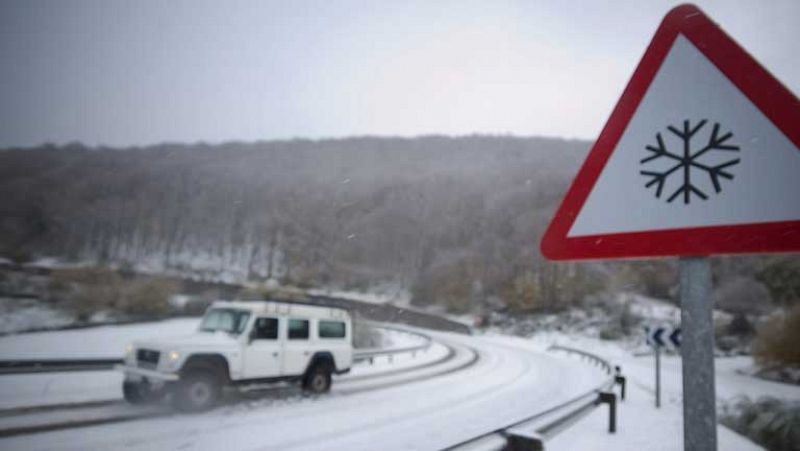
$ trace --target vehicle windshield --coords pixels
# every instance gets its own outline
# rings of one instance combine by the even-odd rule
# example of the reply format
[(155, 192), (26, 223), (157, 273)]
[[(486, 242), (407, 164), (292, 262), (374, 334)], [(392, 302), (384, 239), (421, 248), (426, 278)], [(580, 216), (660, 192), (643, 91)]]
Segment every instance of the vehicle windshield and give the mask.
[(250, 316), (250, 312), (243, 310), (218, 308), (220, 309), (213, 309), (207, 312), (200, 326), (199, 330), (205, 332), (211, 332), (222, 331), (238, 335), (243, 332)]

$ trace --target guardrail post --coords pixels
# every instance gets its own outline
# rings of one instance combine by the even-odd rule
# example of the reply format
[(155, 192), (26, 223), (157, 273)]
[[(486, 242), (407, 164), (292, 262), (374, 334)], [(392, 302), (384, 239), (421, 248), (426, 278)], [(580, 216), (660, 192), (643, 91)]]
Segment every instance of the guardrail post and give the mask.
[(620, 385), (621, 391), (621, 395), (620, 400), (624, 402), (626, 395), (626, 378), (622, 375), (620, 365), (614, 366), (615, 373), (614, 384)]
[(616, 395), (612, 392), (600, 392), (598, 395), (597, 403), (605, 403), (609, 405), (609, 433), (616, 433)]
[(625, 400), (626, 388), (626, 378), (620, 374), (616, 374), (618, 375), (615, 375), (614, 380), (615, 384), (620, 385), (621, 391), (620, 401), (624, 401)]
[(506, 444), (502, 451), (544, 451), (544, 441), (540, 435), (533, 433), (523, 435), (510, 432), (506, 432)]

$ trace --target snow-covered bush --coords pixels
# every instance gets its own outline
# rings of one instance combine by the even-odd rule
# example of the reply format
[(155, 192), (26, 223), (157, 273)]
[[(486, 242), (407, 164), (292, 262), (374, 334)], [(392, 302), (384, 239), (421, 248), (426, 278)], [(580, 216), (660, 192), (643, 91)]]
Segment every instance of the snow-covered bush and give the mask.
[(178, 283), (174, 280), (166, 278), (155, 277), (132, 281), (124, 287), (124, 295), (119, 307), (124, 313), (137, 317), (148, 318), (157, 318), (165, 316), (169, 313), (171, 308), (169, 302), (170, 297), (179, 291)]
[(666, 260), (651, 260), (653, 261), (618, 262), (613, 265), (612, 280), (612, 289), (618, 291), (628, 291), (637, 292), (650, 297), (667, 300), (673, 300), (677, 285), (677, 265), (673, 262)]
[(756, 272), (755, 277), (766, 286), (769, 291), (774, 302), (779, 305), (785, 306), (789, 306), (800, 303), (800, 259), (796, 255), (766, 256), (761, 263), (760, 269)]
[(748, 437), (757, 443), (772, 451), (797, 451), (800, 447), (800, 402), (783, 400), (771, 397), (762, 397), (755, 401), (747, 397), (742, 397), (724, 406), (720, 416), (721, 423), (739, 433)]
[(770, 294), (767, 288), (761, 283), (750, 277), (739, 276), (734, 278), (723, 281), (720, 285), (714, 292), (714, 299), (716, 308), (741, 316), (752, 314), (760, 314), (766, 312), (769, 308), (771, 304)]
[(714, 323), (715, 345), (717, 349), (728, 355), (747, 355), (751, 354), (752, 343), (755, 335), (755, 328), (751, 319), (747, 315), (737, 314), (732, 318), (724, 317), (716, 318)]
[(213, 302), (224, 298), (219, 288), (207, 288), (199, 294), (194, 295), (190, 295), (183, 305), (182, 309), (177, 312), (180, 314), (190, 316), (202, 316)]
[(537, 286), (534, 274), (530, 272), (524, 272), (514, 277), (508, 286), (503, 296), (508, 307), (514, 311), (531, 311), (537, 309), (537, 303), (540, 302), (537, 290)]
[(60, 269), (53, 272), (48, 288), (50, 300), (66, 307), (76, 318), (80, 322), (88, 321), (92, 315), (113, 309), (122, 298), (123, 288), (123, 280), (117, 273), (109, 269), (97, 267), (99, 268), (84, 268)]
[(211, 298), (202, 295), (200, 296), (194, 297), (189, 300), (185, 303), (181, 312), (180, 313), (190, 316), (202, 316), (206, 311), (213, 301), (217, 299), (217, 297)]
[(800, 305), (796, 305), (787, 313), (772, 315), (759, 329), (754, 348), (754, 357), (761, 366), (772, 366), (776, 365), (791, 366), (800, 366), (800, 328)]
[(446, 265), (442, 265), (432, 269), (420, 277), (412, 288), (412, 303), (419, 305), (428, 305), (432, 304), (442, 306), (450, 313), (459, 314), (467, 313), (472, 309), (473, 293), (473, 283), (478, 277), (477, 269), (471, 260), (466, 258)]
[(61, 269), (53, 272), (48, 285), (47, 299), (54, 304), (61, 306), (75, 317), (78, 322), (87, 322), (96, 314), (128, 315), (141, 318), (160, 318), (170, 313), (169, 297), (178, 292), (178, 283), (172, 279), (160, 277), (124, 278), (116, 271), (102, 267)]
[(638, 330), (638, 327), (641, 322), (641, 317), (632, 311), (631, 304), (632, 300), (628, 299), (621, 303), (612, 301), (598, 305), (608, 314), (608, 320), (599, 331), (599, 338), (606, 340), (616, 340), (629, 335), (635, 330)]

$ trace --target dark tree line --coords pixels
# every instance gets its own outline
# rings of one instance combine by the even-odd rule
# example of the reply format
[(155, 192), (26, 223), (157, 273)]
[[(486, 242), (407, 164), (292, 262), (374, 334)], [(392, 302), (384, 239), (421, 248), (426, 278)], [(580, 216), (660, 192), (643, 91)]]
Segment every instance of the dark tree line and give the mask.
[[(454, 303), (463, 308), (495, 298), (520, 308), (569, 303), (606, 282), (621, 270), (613, 265), (552, 265), (544, 262), (538, 251), (538, 241), (589, 146), (589, 142), (554, 139), (477, 136), (454, 138), (432, 136), (411, 139), (393, 138), (361, 138), (188, 145), (165, 144), (141, 148), (88, 148), (78, 144), (0, 150), (0, 256), (22, 261), (44, 256), (112, 264), (215, 280), (260, 281), (272, 278), (288, 284), (361, 288), (390, 281), (414, 291), (418, 302)], [(634, 283), (669, 292), (662, 272)]]

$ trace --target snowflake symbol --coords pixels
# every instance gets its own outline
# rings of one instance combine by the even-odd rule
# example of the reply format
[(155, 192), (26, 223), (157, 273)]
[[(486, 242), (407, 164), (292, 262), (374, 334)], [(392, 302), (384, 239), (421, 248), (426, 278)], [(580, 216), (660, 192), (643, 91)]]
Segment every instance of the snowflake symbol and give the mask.
[(714, 165), (704, 164), (699, 161), (701, 156), (712, 150), (718, 151), (739, 152), (740, 147), (728, 143), (729, 139), (733, 137), (733, 133), (729, 132), (720, 136), (720, 123), (715, 123), (707, 142), (702, 148), (692, 151), (691, 140), (706, 125), (707, 120), (703, 119), (693, 127), (689, 120), (684, 120), (682, 130), (669, 125), (667, 129), (681, 140), (683, 145), (682, 153), (676, 153), (669, 151), (660, 132), (656, 134), (656, 146), (647, 145), (646, 149), (653, 153), (639, 162), (644, 165), (654, 160), (669, 159), (676, 161), (673, 166), (667, 167), (664, 171), (642, 170), (640, 174), (651, 178), (644, 187), (649, 188), (655, 185), (655, 198), (660, 198), (666, 182), (673, 173), (682, 170), (683, 179), (681, 185), (668, 197), (667, 202), (671, 202), (683, 193), (684, 204), (690, 204), (691, 193), (705, 201), (708, 197), (697, 185), (692, 183), (692, 178), (693, 171), (701, 171), (707, 174), (716, 193), (721, 192), (720, 178), (732, 180), (735, 176), (725, 170), (739, 163), (740, 159), (736, 158)]

